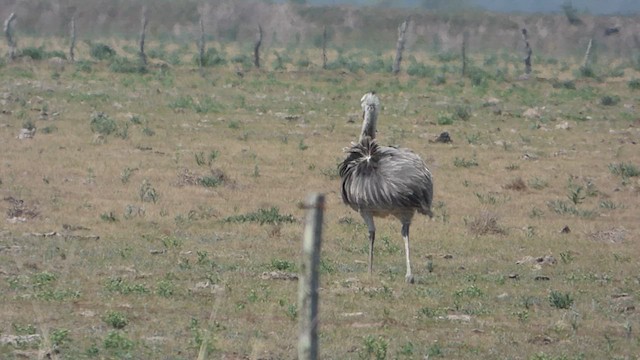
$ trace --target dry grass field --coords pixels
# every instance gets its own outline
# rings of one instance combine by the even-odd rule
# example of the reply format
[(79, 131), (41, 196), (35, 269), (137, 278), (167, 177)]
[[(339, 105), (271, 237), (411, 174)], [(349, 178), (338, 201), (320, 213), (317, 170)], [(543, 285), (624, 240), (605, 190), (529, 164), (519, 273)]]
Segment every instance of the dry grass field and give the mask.
[[(238, 69), (232, 64), (206, 68), (203, 77), (187, 53), (181, 65), (151, 65), (145, 73), (122, 73), (105, 61), (89, 61), (88, 50), (78, 56), (86, 61), (64, 65), (23, 59), (0, 68), (0, 359), (197, 359), (281, 359), (295, 359), (297, 335), (297, 282), (286, 277), (299, 271), (303, 213), (300, 204), (311, 191), (327, 194), (320, 274), (320, 358), (326, 359), (637, 359), (640, 352), (640, 274), (638, 264), (640, 249), (640, 163), (639, 74), (634, 66), (620, 62), (598, 66), (598, 76), (581, 76), (574, 61), (534, 59), (535, 76), (526, 82), (516, 80), (522, 67), (517, 56), (474, 56), (475, 71), (463, 79), (459, 74), (459, 62), (430, 54), (412, 54), (399, 77), (363, 68), (322, 70), (293, 61), (279, 71), (273, 50), (263, 70)], [(404, 255), (398, 220), (379, 219), (374, 276), (367, 276), (367, 230), (360, 216), (341, 203), (337, 166), (350, 142), (356, 140), (360, 129), (359, 97), (372, 89), (379, 94), (383, 106), (378, 127), (380, 143), (411, 148), (428, 162), (435, 180), (435, 219), (416, 217), (411, 228), (415, 285), (404, 284)], [(17, 139), (22, 128), (36, 128), (33, 139)], [(454, 142), (433, 142), (445, 130)]]

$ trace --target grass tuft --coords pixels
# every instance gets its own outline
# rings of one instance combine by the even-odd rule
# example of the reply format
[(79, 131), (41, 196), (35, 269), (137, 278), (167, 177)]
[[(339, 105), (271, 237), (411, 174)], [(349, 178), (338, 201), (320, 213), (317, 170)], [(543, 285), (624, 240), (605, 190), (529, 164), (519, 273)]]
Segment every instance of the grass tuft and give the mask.
[(276, 207), (272, 207), (268, 209), (260, 208), (255, 212), (227, 217), (222, 221), (229, 223), (235, 223), (256, 222), (261, 225), (268, 224), (272, 224), (274, 225), (282, 223), (295, 223), (296, 221), (294, 217), (289, 214), (283, 215), (279, 213), (279, 209)]

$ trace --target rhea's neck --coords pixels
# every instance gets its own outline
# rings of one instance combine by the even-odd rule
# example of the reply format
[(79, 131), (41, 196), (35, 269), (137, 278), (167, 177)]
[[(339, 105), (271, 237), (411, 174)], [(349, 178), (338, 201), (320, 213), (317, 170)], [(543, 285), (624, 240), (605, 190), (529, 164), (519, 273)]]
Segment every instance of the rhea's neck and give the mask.
[(360, 137), (360, 142), (365, 137), (370, 137), (371, 139), (375, 139), (376, 135), (377, 114), (375, 109), (365, 109), (363, 118), (363, 122), (362, 131)]

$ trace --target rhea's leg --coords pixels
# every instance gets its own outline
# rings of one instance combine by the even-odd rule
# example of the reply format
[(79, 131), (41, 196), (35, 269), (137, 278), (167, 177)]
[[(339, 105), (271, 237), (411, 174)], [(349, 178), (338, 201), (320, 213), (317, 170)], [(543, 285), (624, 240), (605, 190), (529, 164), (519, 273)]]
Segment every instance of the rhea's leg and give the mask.
[(373, 217), (370, 213), (366, 212), (362, 212), (361, 214), (364, 220), (367, 225), (369, 232), (369, 251), (368, 268), (368, 272), (370, 276), (372, 274), (373, 262), (374, 249), (375, 233), (375, 226), (374, 222)]
[(411, 269), (410, 258), (409, 235), (409, 231), (410, 223), (403, 223), (401, 233), (402, 231), (402, 235), (404, 242), (405, 247), (406, 263), (406, 272), (405, 281), (408, 283), (414, 283), (414, 278)]

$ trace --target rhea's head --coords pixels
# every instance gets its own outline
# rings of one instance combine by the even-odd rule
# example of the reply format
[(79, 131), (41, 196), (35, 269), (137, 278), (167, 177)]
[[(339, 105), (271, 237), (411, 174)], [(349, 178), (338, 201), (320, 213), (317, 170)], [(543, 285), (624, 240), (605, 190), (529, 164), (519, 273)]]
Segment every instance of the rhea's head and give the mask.
[(361, 105), (363, 112), (363, 122), (362, 131), (360, 137), (360, 141), (365, 137), (370, 137), (371, 139), (375, 139), (376, 135), (377, 118), (380, 107), (380, 103), (379, 99), (374, 92), (369, 92), (364, 95), (361, 99)]

